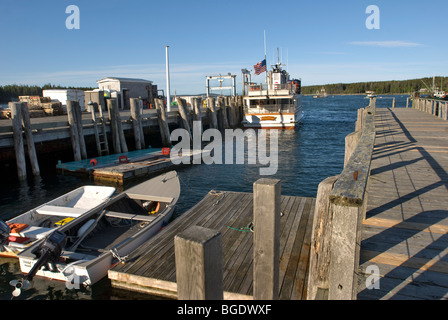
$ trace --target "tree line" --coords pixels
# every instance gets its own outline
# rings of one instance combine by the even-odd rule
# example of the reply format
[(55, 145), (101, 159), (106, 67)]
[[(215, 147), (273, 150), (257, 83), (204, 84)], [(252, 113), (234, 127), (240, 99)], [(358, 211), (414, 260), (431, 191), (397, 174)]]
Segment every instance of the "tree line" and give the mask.
[[(377, 94), (410, 94), (414, 92), (418, 92), (422, 89), (432, 90), (433, 84), (433, 77), (429, 78), (414, 79), (410, 80), (394, 81), (365, 82), (351, 83), (343, 83), (319, 85), (305, 86), (301, 89), (304, 94), (314, 94), (318, 91), (320, 91), (323, 86), (328, 94), (365, 94), (366, 91), (373, 91)], [(436, 77), (434, 82), (435, 86), (443, 90), (444, 88), (448, 89), (448, 77)]]
[(95, 88), (85, 87), (66, 87), (49, 83), (43, 86), (31, 85), (16, 85), (18, 84), (10, 85), (0, 86), (0, 103), (7, 103), (14, 100), (18, 99), (19, 96), (42, 96), (43, 90), (54, 89), (71, 89), (88, 90), (92, 90)]

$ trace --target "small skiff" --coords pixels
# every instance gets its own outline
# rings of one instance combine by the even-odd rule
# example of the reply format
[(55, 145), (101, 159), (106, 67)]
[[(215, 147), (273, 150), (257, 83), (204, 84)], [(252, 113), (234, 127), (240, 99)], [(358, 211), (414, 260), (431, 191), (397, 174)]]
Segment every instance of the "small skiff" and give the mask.
[(16, 295), (20, 294), (20, 289), (26, 287), (35, 275), (51, 279), (66, 281), (72, 288), (81, 285), (89, 286), (106, 276), (108, 271), (114, 264), (126, 262), (126, 256), (158, 232), (164, 224), (169, 222), (180, 194), (180, 184), (177, 172), (172, 171), (146, 181), (111, 198), (103, 208), (78, 217), (64, 225), (44, 239), (34, 244), (18, 255), (21, 271), (27, 275), (20, 281), (15, 280), (10, 284), (16, 287)]
[(102, 186), (83, 186), (52, 200), (9, 220), (5, 224), (2, 220), (0, 227), (2, 231), (2, 238), (0, 242), (0, 256), (16, 257), (18, 253), (22, 251), (36, 241), (44, 238), (57, 228), (79, 216), (86, 213), (90, 210), (96, 210), (110, 198), (115, 191), (115, 188)]

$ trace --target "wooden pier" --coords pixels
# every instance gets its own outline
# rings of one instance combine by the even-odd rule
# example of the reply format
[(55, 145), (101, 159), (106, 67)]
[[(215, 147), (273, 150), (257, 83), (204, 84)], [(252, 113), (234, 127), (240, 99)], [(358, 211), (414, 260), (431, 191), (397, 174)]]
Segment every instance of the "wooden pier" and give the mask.
[[(176, 299), (177, 291), (174, 242), (175, 236), (193, 226), (199, 226), (216, 230), (222, 234), (223, 280), (224, 299), (252, 299), (253, 289), (253, 242), (254, 234), (250, 229), (250, 225), (253, 221), (254, 213), (253, 194), (222, 191), (211, 191), (199, 203), (176, 219), (163, 230), (131, 254), (126, 264), (120, 264), (109, 270), (109, 276), (113, 287), (153, 294)], [(312, 225), (315, 199), (302, 197), (282, 196), (280, 207), (280, 233), (279, 298), (286, 300), (299, 300), (306, 298), (307, 270), (308, 266)]]
[[(78, 101), (67, 101), (67, 115), (54, 116), (29, 119), (27, 103), (8, 103), (11, 110), (11, 119), (0, 119), (0, 161), (16, 161), (19, 181), (27, 179), (25, 146), (35, 176), (39, 176), (38, 157), (42, 154), (51, 154), (55, 152), (72, 150), (74, 161), (65, 169), (61, 166), (65, 173), (91, 173), (92, 169), (84, 160), (103, 162), (101, 158), (113, 154), (117, 155), (113, 162), (117, 161), (118, 156), (125, 155), (130, 151), (138, 151), (143, 150), (149, 145), (148, 138), (165, 147), (171, 147), (170, 134), (170, 127), (182, 127), (190, 132), (193, 120), (200, 123), (201, 131), (205, 128), (213, 128), (221, 130), (238, 127), (242, 119), (242, 97), (207, 97), (207, 104), (198, 98), (192, 98), (190, 107), (183, 98), (177, 98), (177, 106), (167, 113), (165, 103), (162, 99), (155, 99), (157, 109), (150, 109), (140, 110), (138, 99), (130, 99), (131, 110), (118, 110), (116, 99), (107, 99), (108, 116), (103, 115), (103, 110), (97, 110), (91, 105), (91, 112), (82, 112)], [(162, 166), (169, 169), (170, 165), (165, 161), (151, 161), (144, 159), (146, 163), (135, 166), (124, 166), (117, 168), (116, 163), (112, 163), (113, 168), (107, 173), (103, 167), (97, 175), (98, 179), (114, 180), (120, 183), (127, 179), (140, 176), (146, 172), (151, 173), (159, 171)], [(150, 137), (155, 133), (159, 135)]]
[[(434, 112), (434, 103), (425, 103), (426, 113), (413, 109), (398, 108), (394, 109), (377, 109), (375, 118), (376, 130), (376, 140), (372, 158), (370, 185), (368, 191), (367, 213), (362, 229), (361, 256), (361, 271), (363, 275), (357, 299), (448, 299), (448, 124), (446, 120), (446, 107), (441, 108), (439, 113)], [(377, 289), (366, 289), (366, 280), (377, 267), (380, 275)]]

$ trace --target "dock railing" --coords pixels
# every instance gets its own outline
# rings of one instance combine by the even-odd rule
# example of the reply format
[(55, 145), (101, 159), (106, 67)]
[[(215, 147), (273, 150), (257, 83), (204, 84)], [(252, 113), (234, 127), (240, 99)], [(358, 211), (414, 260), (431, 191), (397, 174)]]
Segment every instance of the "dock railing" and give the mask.
[(448, 101), (426, 98), (421, 98), (417, 97), (412, 99), (412, 108), (416, 109), (423, 112), (428, 113), (445, 120), (448, 120)]
[(318, 188), (312, 234), (308, 281), (307, 294), (307, 300), (351, 300), (356, 299), (358, 282), (358, 275), (361, 231), (362, 223), (365, 218), (367, 199), (367, 188), (369, 180), (371, 161), (375, 139), (375, 128), (374, 119), (376, 104), (376, 98), (370, 100), (370, 105), (363, 109), (359, 109), (355, 132), (349, 134), (346, 138), (344, 169), (339, 176), (330, 177), (321, 182)]

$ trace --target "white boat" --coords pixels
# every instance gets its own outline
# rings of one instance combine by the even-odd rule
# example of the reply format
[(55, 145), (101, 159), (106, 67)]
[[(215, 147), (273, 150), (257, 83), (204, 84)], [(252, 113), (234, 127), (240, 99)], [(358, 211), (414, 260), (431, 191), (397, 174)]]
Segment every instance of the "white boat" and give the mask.
[(176, 171), (171, 171), (144, 182), (123, 192), (112, 198), (100, 209), (81, 216), (67, 223), (47, 237), (23, 251), (18, 256), (22, 273), (27, 274), (23, 280), (12, 282), (13, 286), (22, 286), (30, 281), (35, 276), (64, 281), (73, 285), (82, 285), (89, 286), (106, 276), (109, 269), (114, 265), (121, 262), (125, 262), (126, 256), (158, 232), (171, 218), (180, 194), (180, 184)]
[(366, 98), (373, 98), (377, 97), (377, 96), (374, 91), (366, 91)]
[(267, 75), (267, 81), (266, 85), (249, 83), (245, 84), (246, 89), (246, 93), (243, 98), (245, 111), (244, 118), (242, 122), (243, 127), (248, 128), (277, 129), (293, 129), (303, 116), (302, 103), (301, 80), (291, 79), (289, 73), (282, 69), (280, 63), (277, 63)]
[(3, 244), (2, 246), (0, 242), (0, 256), (7, 257), (13, 257), (36, 241), (44, 238), (50, 233), (67, 222), (100, 206), (111, 197), (115, 190), (113, 187), (99, 186), (83, 186), (69, 192), (7, 221), (3, 224), (5, 233)]
[(327, 95), (325, 88), (323, 86), (320, 92), (318, 91), (316, 91), (316, 94), (312, 97), (317, 98), (324, 98), (328, 97), (328, 93)]

